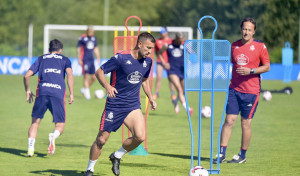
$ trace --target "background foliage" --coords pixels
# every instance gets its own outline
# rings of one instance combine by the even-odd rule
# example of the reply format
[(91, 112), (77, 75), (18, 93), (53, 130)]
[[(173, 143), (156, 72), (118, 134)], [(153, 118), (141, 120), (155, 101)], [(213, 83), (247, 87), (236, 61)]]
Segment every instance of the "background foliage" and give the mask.
[[(281, 53), (279, 52), (284, 45), (284, 41), (290, 41), (292, 47), (295, 50), (294, 59), (297, 58), (298, 41), (299, 31), (299, 0), (247, 0), (243, 1), (237, 0), (189, 0), (185, 1), (179, 0), (171, 0), (167, 1), (161, 0), (142, 1), (136, 0), (125, 0), (121, 1), (115, 0), (109, 0), (109, 20), (108, 25), (123, 25), (126, 18), (131, 15), (137, 15), (142, 19), (144, 25), (173, 26), (191, 26), (196, 32), (198, 20), (205, 15), (212, 15), (217, 19), (219, 26), (216, 34), (216, 38), (228, 39), (232, 43), (240, 38), (240, 31), (239, 26), (242, 19), (249, 16), (255, 18), (257, 22), (257, 31), (255, 37), (260, 40), (266, 43), (270, 53), (272, 62), (281, 62)], [(1, 0), (0, 12), (0, 55), (27, 55), (28, 26), (31, 22), (34, 26), (34, 50), (33, 54), (36, 56), (41, 54), (43, 50), (43, 28), (45, 24), (82, 24), (103, 25), (104, 5), (104, 0), (66, 0), (62, 1), (58, 0)]]

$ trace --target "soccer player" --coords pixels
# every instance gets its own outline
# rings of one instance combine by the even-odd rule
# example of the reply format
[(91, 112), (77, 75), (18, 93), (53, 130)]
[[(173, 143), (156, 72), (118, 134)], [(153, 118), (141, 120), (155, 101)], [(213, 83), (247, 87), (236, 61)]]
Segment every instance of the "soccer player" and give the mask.
[(92, 26), (88, 26), (87, 32), (80, 37), (78, 41), (77, 47), (78, 61), (79, 63), (82, 67), (82, 73), (84, 76), (84, 86), (85, 87), (80, 90), (84, 97), (89, 100), (91, 98), (89, 89), (91, 85), (92, 85), (96, 78), (95, 75), (94, 54), (95, 53), (97, 60), (98, 65), (100, 62), (100, 52), (98, 46), (96, 37), (94, 35), (94, 31)]
[[(242, 133), (241, 148), (239, 154), (234, 156), (232, 160), (227, 163), (246, 163), (246, 154), (251, 138), (251, 122), (257, 108), (261, 86), (260, 74), (269, 71), (270, 65), (269, 55), (266, 46), (260, 41), (253, 37), (256, 30), (256, 23), (254, 19), (248, 17), (243, 20), (240, 25), (242, 37), (242, 39), (233, 43), (231, 47), (231, 59), (233, 66), (231, 83), (229, 87), (229, 93), (226, 111), (226, 119), (224, 124), (223, 124), (221, 136), (221, 142), (219, 158), (220, 163), (225, 162), (226, 152), (227, 146), (232, 132), (232, 128), (238, 117), (239, 113), (241, 113), (241, 121)], [(214, 163), (217, 163), (217, 159), (214, 159)]]
[(67, 82), (69, 89), (69, 94), (70, 99), (68, 100), (69, 104), (72, 104), (74, 100), (73, 91), (73, 76), (72, 72), (71, 63), (69, 59), (61, 54), (63, 48), (63, 44), (59, 40), (55, 39), (50, 41), (49, 48), (50, 53), (40, 56), (31, 66), (24, 76), (24, 83), (26, 94), (26, 98), (29, 103), (32, 103), (34, 94), (30, 91), (29, 85), (31, 76), (32, 76), (38, 72), (38, 84), (36, 92), (36, 97), (32, 112), (32, 123), (29, 129), (28, 134), (28, 151), (27, 155), (31, 157), (34, 155), (34, 149), (35, 139), (37, 135), (37, 131), (41, 121), (43, 119), (45, 112), (49, 109), (53, 117), (53, 121), (55, 124), (55, 128), (53, 132), (49, 134), (49, 143), (48, 152), (51, 156), (55, 151), (55, 139), (59, 137), (63, 133), (65, 125), (66, 112), (65, 107), (66, 88), (65, 81), (65, 74), (67, 74)]
[[(165, 43), (159, 52), (161, 54), (165, 51), (166, 51), (169, 59), (169, 63), (166, 63), (168, 69), (167, 74), (168, 72), (168, 77), (169, 79), (175, 87), (176, 88), (179, 99), (185, 109), (187, 109), (185, 100), (184, 89), (184, 46), (183, 44), (185, 40), (183, 33), (179, 32), (177, 32), (174, 39), (171, 44), (167, 45)], [(194, 114), (193, 113), (193, 109), (189, 107), (190, 115)], [(176, 109), (176, 104), (175, 107), (175, 111), (177, 114)]]
[[(162, 27), (160, 33), (161, 37), (160, 38), (156, 40), (155, 47), (156, 54), (157, 58), (157, 69), (156, 84), (155, 93), (153, 96), (154, 100), (158, 98), (159, 96), (159, 92), (161, 85), (163, 71), (164, 69), (168, 70), (169, 69), (168, 60), (168, 56), (166, 51), (165, 51), (161, 54), (160, 55), (159, 51), (162, 47), (164, 44), (168, 44), (168, 45), (172, 43), (172, 37), (171, 39), (168, 35), (168, 32), (166, 27)], [(177, 97), (175, 94), (175, 90), (174, 86), (170, 80), (169, 82), (169, 87), (170, 87), (172, 103), (175, 105), (176, 109), (176, 113), (180, 112), (179, 111), (179, 106), (177, 105), (177, 101), (178, 101)]]
[[(121, 157), (128, 152), (134, 149), (144, 141), (145, 137), (145, 121), (142, 113), (139, 94), (141, 85), (150, 102), (152, 111), (156, 109), (156, 103), (153, 99), (148, 79), (151, 69), (152, 63), (152, 59), (149, 57), (153, 48), (154, 48), (155, 40), (151, 34), (147, 33), (141, 33), (138, 37), (136, 46), (133, 50), (115, 55), (98, 69), (96, 73), (96, 76), (101, 85), (106, 89), (107, 97), (106, 105), (101, 119), (99, 132), (94, 143), (93, 143), (91, 147), (88, 166), (84, 175), (85, 176), (92, 176), (94, 171), (94, 166), (102, 152), (103, 147), (107, 141), (112, 131), (117, 131), (123, 122), (131, 132), (133, 136), (125, 140), (119, 150), (111, 154), (109, 157), (112, 163), (112, 170), (115, 175), (119, 175), (120, 173), (119, 166)], [(110, 85), (106, 80), (104, 74), (108, 73), (111, 73)]]

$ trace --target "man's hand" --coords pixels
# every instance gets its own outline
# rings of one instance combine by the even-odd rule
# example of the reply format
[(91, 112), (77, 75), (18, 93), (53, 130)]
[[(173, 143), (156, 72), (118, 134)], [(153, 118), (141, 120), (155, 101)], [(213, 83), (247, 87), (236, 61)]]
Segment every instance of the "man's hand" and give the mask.
[(30, 91), (32, 90), (28, 90), (27, 92), (26, 90), (26, 101), (29, 103), (33, 102), (33, 97), (35, 97), (35, 95)]
[(157, 106), (156, 102), (154, 100), (150, 100), (152, 101), (149, 101), (151, 105), (151, 110), (154, 110), (152, 111), (156, 110)]
[(238, 67), (236, 70), (236, 72), (240, 75), (250, 75), (250, 73), (251, 69), (246, 67)]
[(171, 69), (170, 68), (170, 64), (168, 63), (166, 63), (162, 66), (167, 70)]
[(78, 63), (82, 66), (83, 66), (83, 61), (80, 59), (78, 59)]
[(115, 93), (118, 94), (118, 92), (115, 88), (110, 85), (109, 85), (106, 87), (106, 91), (107, 97), (112, 98), (116, 97), (115, 94)]
[(70, 99), (68, 101), (69, 104), (72, 104), (74, 102), (74, 98), (73, 94), (70, 94), (69, 97)]

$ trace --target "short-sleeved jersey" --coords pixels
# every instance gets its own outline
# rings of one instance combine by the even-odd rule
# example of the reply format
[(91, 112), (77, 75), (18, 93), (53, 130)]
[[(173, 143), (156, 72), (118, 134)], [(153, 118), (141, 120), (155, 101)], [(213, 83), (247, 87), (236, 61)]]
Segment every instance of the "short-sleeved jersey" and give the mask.
[(267, 49), (265, 45), (265, 44), (260, 41), (255, 39), (251, 43), (247, 44), (243, 44), (241, 39), (233, 43), (231, 47), (231, 60), (233, 65), (232, 72), (232, 77), (230, 87), (242, 93), (257, 94), (259, 93), (261, 88), (260, 79), (260, 74), (241, 75), (237, 74), (236, 69), (239, 67), (256, 68), (262, 65), (270, 63), (269, 56)]
[(141, 83), (142, 85), (143, 78), (148, 78), (151, 70), (152, 63), (152, 59), (149, 57), (138, 60), (133, 58), (131, 54), (117, 54), (114, 56), (101, 66), (101, 68), (105, 74), (111, 72), (110, 84), (113, 88), (114, 86), (118, 92), (114, 98), (107, 98), (106, 105), (105, 109), (109, 110), (116, 109), (121, 111), (125, 111), (137, 109), (140, 109), (140, 96), (139, 98)]
[(183, 67), (184, 65), (184, 45), (182, 44), (178, 45), (180, 46), (173, 45), (175, 44), (172, 44), (168, 45), (168, 47), (166, 51), (168, 56), (171, 69), (177, 68), (178, 69)]
[(46, 54), (41, 56), (33, 63), (29, 69), (30, 70), (35, 74), (38, 72), (39, 76), (38, 83), (36, 94), (37, 98), (40, 95), (44, 95), (51, 96), (63, 99), (64, 98), (66, 93), (65, 78), (66, 69), (71, 68), (71, 64), (70, 60), (66, 57), (62, 55), (58, 54)]
[[(165, 43), (169, 44), (168, 45), (172, 43), (172, 38), (168, 38), (166, 39), (157, 39), (155, 45), (155, 51), (157, 52), (162, 48)], [(162, 54), (162, 56), (167, 63), (168, 61), (168, 56), (166, 51), (165, 50)], [(161, 62), (161, 60), (158, 56), (157, 58), (157, 62)]]
[(83, 34), (80, 38), (79, 36), (77, 47), (80, 47), (81, 49), (81, 56), (80, 56), (82, 60), (87, 61), (94, 61), (94, 57), (93, 52), (94, 52), (94, 48), (98, 46), (96, 37), (94, 36), (89, 37), (85, 34)]

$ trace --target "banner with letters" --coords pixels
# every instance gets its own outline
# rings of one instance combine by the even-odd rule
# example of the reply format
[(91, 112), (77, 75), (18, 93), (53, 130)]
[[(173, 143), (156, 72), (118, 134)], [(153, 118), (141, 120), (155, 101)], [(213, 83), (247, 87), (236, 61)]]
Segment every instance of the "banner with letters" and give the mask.
[[(24, 75), (27, 71), (31, 65), (37, 58), (38, 57), (33, 57), (31, 62), (28, 58), (29, 57), (20, 56), (0, 56), (0, 75)], [(283, 64), (271, 64), (270, 72), (264, 73), (261, 76), (263, 80), (283, 80), (283, 75), (284, 69), (282, 65)], [(74, 76), (78, 76), (82, 75), (82, 68), (80, 64), (79, 66), (78, 59), (76, 58), (70, 58), (71, 64), (72, 62), (72, 67)], [(292, 80), (300, 80), (300, 64), (293, 64), (292, 71)], [(221, 71), (225, 71), (224, 65), (220, 64), (216, 66), (218, 71), (219, 72), (214, 75), (222, 75)], [(97, 61), (95, 60), (96, 69), (97, 69), (104, 63), (109, 59), (101, 59), (100, 64), (97, 64)], [(212, 66), (208, 64), (204, 66), (203, 74), (206, 74), (206, 72)], [(153, 76), (156, 77), (156, 62), (154, 62), (153, 67)], [(164, 69), (163, 76), (163, 77), (167, 77), (167, 73)], [(206, 70), (205, 69), (207, 66), (207, 70)]]

